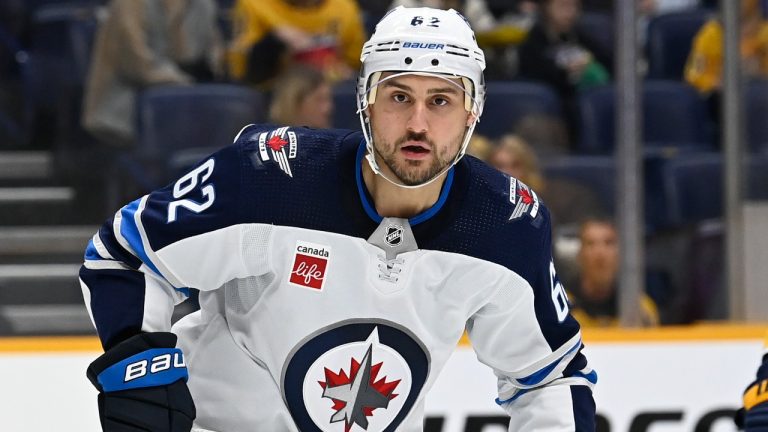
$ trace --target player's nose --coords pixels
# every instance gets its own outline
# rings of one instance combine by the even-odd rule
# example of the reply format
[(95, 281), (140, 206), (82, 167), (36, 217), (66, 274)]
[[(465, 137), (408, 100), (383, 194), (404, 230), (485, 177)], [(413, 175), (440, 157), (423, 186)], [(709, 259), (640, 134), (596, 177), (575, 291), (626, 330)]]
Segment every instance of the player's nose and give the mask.
[(426, 104), (422, 103), (414, 103), (412, 111), (411, 109), (411, 114), (408, 120), (407, 125), (408, 130), (417, 133), (426, 133), (428, 130), (427, 109)]

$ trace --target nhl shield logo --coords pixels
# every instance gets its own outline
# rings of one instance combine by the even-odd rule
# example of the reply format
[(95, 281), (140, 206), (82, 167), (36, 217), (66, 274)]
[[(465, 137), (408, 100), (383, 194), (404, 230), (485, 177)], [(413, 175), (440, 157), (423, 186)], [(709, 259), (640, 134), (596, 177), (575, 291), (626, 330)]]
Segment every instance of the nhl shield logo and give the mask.
[(274, 160), (283, 172), (293, 178), (293, 175), (289, 161), (296, 158), (297, 152), (297, 139), (296, 134), (292, 131), (288, 131), (288, 127), (283, 127), (269, 132), (264, 132), (259, 135), (258, 144), (260, 158), (265, 162), (270, 160)]
[(387, 226), (385, 237), (385, 243), (391, 247), (395, 247), (401, 244), (403, 240), (404, 228), (399, 225), (391, 224)]

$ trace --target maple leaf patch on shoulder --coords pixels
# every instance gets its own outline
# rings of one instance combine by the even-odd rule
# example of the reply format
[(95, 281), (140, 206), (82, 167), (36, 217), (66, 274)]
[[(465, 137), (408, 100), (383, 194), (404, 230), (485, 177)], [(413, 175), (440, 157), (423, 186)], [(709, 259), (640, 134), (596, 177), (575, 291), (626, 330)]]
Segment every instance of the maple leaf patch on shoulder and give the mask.
[(518, 219), (525, 215), (529, 215), (531, 219), (535, 219), (537, 217), (539, 210), (539, 200), (536, 194), (532, 189), (522, 182), (513, 177), (510, 177), (509, 194), (510, 203), (514, 206), (511, 214), (508, 220), (513, 221)]
[(283, 127), (275, 130), (259, 134), (258, 141), (259, 154), (262, 161), (266, 162), (271, 160), (278, 164), (281, 170), (291, 177), (293, 177), (293, 173), (289, 162), (297, 157), (297, 138), (295, 132), (289, 131), (289, 127)]

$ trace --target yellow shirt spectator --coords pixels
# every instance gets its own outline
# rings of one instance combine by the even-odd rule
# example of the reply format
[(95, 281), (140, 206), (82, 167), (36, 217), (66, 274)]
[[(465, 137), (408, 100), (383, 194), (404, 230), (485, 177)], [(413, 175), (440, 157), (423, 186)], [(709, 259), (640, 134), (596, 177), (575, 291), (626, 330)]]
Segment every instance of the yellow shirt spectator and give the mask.
[[(335, 46), (335, 56), (340, 66), (352, 70), (358, 69), (364, 34), (359, 8), (354, 0), (307, 0), (290, 2), (286, 0), (238, 0), (233, 10), (234, 35), (229, 54), (230, 73), (236, 80), (245, 78), (249, 52), (253, 45), (272, 32), (276, 32), (294, 53), (307, 49), (311, 49), (313, 41), (327, 46), (329, 41)], [(263, 60), (275, 62), (280, 60), (270, 58)]]
[[(693, 42), (692, 49), (685, 68), (685, 80), (704, 94), (719, 88), (721, 84), (723, 59), (723, 28), (718, 20), (709, 20), (698, 32)], [(755, 30), (743, 33), (742, 39), (740, 44), (743, 72), (745, 76), (759, 76), (768, 77), (768, 22), (762, 21), (755, 25)]]
[[(618, 316), (618, 311), (615, 303), (617, 299), (613, 299), (614, 303), (613, 308), (613, 313), (603, 313), (593, 310), (588, 306), (581, 305), (578, 301), (571, 305), (571, 314), (579, 323), (583, 328), (596, 327), (618, 327), (620, 324)], [(641, 292), (639, 300), (639, 307), (640, 325), (644, 327), (653, 327), (660, 325), (660, 320), (657, 305), (647, 294)], [(573, 292), (568, 292), (569, 300), (574, 298)]]
[[(577, 260), (579, 267), (578, 275), (566, 285), (571, 312), (582, 327), (604, 327), (617, 326), (619, 322), (618, 274), (619, 266), (619, 239), (617, 230), (613, 222), (608, 219), (594, 217), (585, 220), (581, 225), (579, 234), (580, 244)], [(656, 304), (647, 294), (641, 292), (636, 306), (641, 325), (646, 327), (659, 325), (659, 316)]]

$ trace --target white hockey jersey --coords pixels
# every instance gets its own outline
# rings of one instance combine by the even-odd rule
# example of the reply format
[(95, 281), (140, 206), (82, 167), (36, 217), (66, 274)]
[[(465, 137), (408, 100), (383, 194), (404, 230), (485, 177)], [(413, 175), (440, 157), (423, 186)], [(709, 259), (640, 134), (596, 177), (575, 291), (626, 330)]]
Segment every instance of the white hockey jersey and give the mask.
[(85, 299), (105, 349), (138, 332), (169, 331), (172, 308), (193, 288), (200, 290), (201, 311), (185, 318), (175, 327), (189, 367), (189, 384), (198, 409), (197, 424), (209, 430), (396, 431), (422, 430), (424, 397), (466, 329), (478, 358), (498, 376), (498, 402), (511, 415), (510, 430), (593, 431), (595, 408), (590, 390), (597, 377), (586, 363), (578, 323), (569, 315), (567, 299), (552, 262), (549, 214), (532, 189), (468, 156), (449, 172), (436, 205), (409, 220), (379, 217), (360, 177), (365, 147), (361, 133), (250, 125), (240, 133), (234, 144), (212, 155), (176, 182), (126, 205), (100, 229), (90, 242), (80, 274)]

